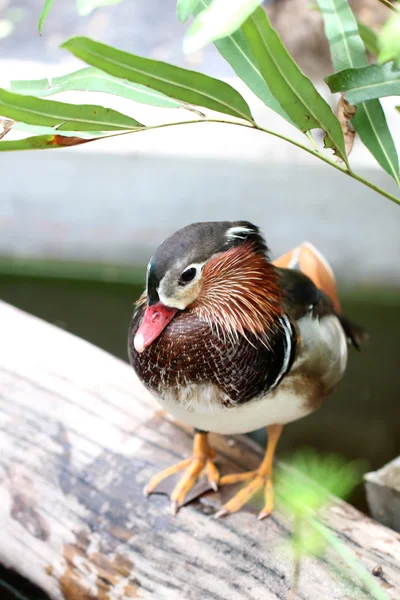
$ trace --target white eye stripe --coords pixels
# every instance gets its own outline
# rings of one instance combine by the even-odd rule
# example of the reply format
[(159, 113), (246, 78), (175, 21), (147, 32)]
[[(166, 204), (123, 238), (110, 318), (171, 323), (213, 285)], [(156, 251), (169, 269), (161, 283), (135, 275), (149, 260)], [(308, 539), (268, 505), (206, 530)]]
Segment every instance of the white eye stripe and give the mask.
[[(183, 260), (180, 266), (174, 265), (173, 271), (165, 275), (161, 280), (157, 288), (157, 292), (160, 300), (165, 306), (174, 307), (183, 310), (191, 303), (195, 300), (198, 294), (198, 286), (192, 285), (199, 282), (202, 276), (202, 269), (207, 261), (200, 263), (192, 263), (186, 266)], [(180, 282), (180, 278), (183, 272), (192, 268), (196, 268), (196, 274), (194, 278), (183, 285)]]
[(248, 236), (247, 235), (256, 233), (254, 230), (248, 227), (244, 226), (234, 226), (236, 227), (232, 227), (226, 231), (225, 237), (229, 239), (244, 239)]

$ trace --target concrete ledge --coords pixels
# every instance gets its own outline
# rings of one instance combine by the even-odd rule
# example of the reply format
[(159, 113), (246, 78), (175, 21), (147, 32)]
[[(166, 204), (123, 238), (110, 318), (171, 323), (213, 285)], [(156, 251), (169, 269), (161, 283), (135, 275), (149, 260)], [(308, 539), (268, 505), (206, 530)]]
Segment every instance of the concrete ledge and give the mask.
[[(147, 262), (156, 245), (178, 227), (199, 220), (247, 219), (261, 225), (276, 256), (304, 240), (310, 240), (324, 253), (341, 279), (354, 283), (366, 282), (394, 286), (400, 279), (399, 209), (394, 204), (358, 183), (311, 158), (305, 163), (272, 162), (266, 157), (264, 165), (258, 162), (158, 156), (141, 156), (132, 152), (122, 154), (72, 151), (14, 153), (2, 155), (2, 200), (0, 204), (0, 255), (44, 259), (78, 260), (137, 265)], [(395, 187), (384, 173), (368, 170), (362, 174), (395, 191)], [(277, 154), (282, 142), (276, 141)]]
[(368, 503), (373, 518), (394, 530), (400, 532), (400, 457), (398, 457), (379, 470), (374, 472), (368, 473), (364, 476)]

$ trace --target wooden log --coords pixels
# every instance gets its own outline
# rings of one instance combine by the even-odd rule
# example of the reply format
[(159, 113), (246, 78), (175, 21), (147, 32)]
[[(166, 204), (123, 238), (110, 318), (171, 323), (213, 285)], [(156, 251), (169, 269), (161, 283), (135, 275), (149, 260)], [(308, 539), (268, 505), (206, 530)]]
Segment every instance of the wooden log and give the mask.
[[(252, 512), (243, 512), (217, 521), (211, 514), (221, 506), (221, 493), (210, 493), (184, 507), (175, 518), (171, 515), (167, 498), (160, 495), (144, 498), (142, 488), (152, 474), (191, 453), (191, 434), (163, 414), (138, 381), (129, 366), (88, 343), (5, 304), (0, 302), (0, 523), (0, 561), (36, 583), (54, 600), (113, 600), (133, 598), (167, 600), (282, 600), (287, 598), (293, 579), (293, 555), (287, 542), (291, 526), (278, 511), (268, 520), (259, 523)], [(325, 512), (324, 521), (370, 572), (379, 565), (382, 569), (380, 581), (391, 600), (400, 598), (400, 535), (374, 522), (347, 504), (337, 501)], [(365, 600), (371, 597), (347, 570), (339, 558), (330, 552), (322, 559), (307, 559), (303, 561), (297, 598), (305, 600)], [(212, 442), (218, 453), (222, 472), (255, 467), (260, 459), (260, 448), (245, 438), (212, 436)]]

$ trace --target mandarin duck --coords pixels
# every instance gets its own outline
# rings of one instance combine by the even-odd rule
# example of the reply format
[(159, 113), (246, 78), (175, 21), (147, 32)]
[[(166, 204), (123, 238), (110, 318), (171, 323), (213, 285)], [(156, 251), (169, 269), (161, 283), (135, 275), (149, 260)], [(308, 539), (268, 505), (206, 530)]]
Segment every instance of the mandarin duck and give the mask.
[[(266, 243), (258, 227), (246, 221), (197, 223), (186, 226), (161, 243), (148, 264), (146, 289), (136, 304), (129, 331), (128, 350), (130, 361), (139, 378), (165, 409), (177, 419), (194, 428), (194, 443), (192, 456), (154, 476), (144, 490), (146, 494), (152, 493), (165, 478), (182, 471), (182, 476), (170, 494), (174, 515), (205, 468), (210, 487), (244, 482), (244, 487), (223, 506), (217, 517), (235, 512), (247, 503), (256, 492), (264, 490), (265, 504), (258, 518), (268, 517), (274, 506), (272, 475), (274, 453), (284, 425), (312, 413), (336, 387), (344, 375), (347, 359), (347, 342), (358, 348), (364, 332), (341, 315), (333, 273), (323, 256), (309, 244), (305, 244), (272, 263)], [(256, 471), (220, 476), (214, 461), (215, 453), (208, 442), (208, 432), (231, 435), (247, 433), (267, 426), (268, 442), (264, 458)]]

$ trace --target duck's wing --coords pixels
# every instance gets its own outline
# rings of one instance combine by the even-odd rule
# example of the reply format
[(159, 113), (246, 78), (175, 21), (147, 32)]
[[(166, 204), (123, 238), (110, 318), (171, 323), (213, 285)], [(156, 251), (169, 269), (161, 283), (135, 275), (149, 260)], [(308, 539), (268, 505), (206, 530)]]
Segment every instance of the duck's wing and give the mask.
[(341, 313), (341, 309), (337, 291), (336, 280), (333, 271), (325, 257), (308, 241), (291, 250), (274, 261), (273, 264), (278, 267), (288, 269), (295, 269), (305, 274), (314, 284), (319, 289), (330, 299), (334, 308), (337, 313)]
[(332, 269), (324, 257), (315, 247), (308, 243), (304, 243), (296, 248), (275, 260), (273, 264), (278, 268), (281, 284), (284, 294), (284, 301), (287, 312), (292, 319), (297, 320), (306, 314), (311, 313), (313, 317), (318, 318), (333, 314), (339, 319), (348, 340), (358, 349), (360, 345), (368, 341), (368, 335), (362, 328), (348, 320), (342, 313), (337, 292), (336, 281)]

